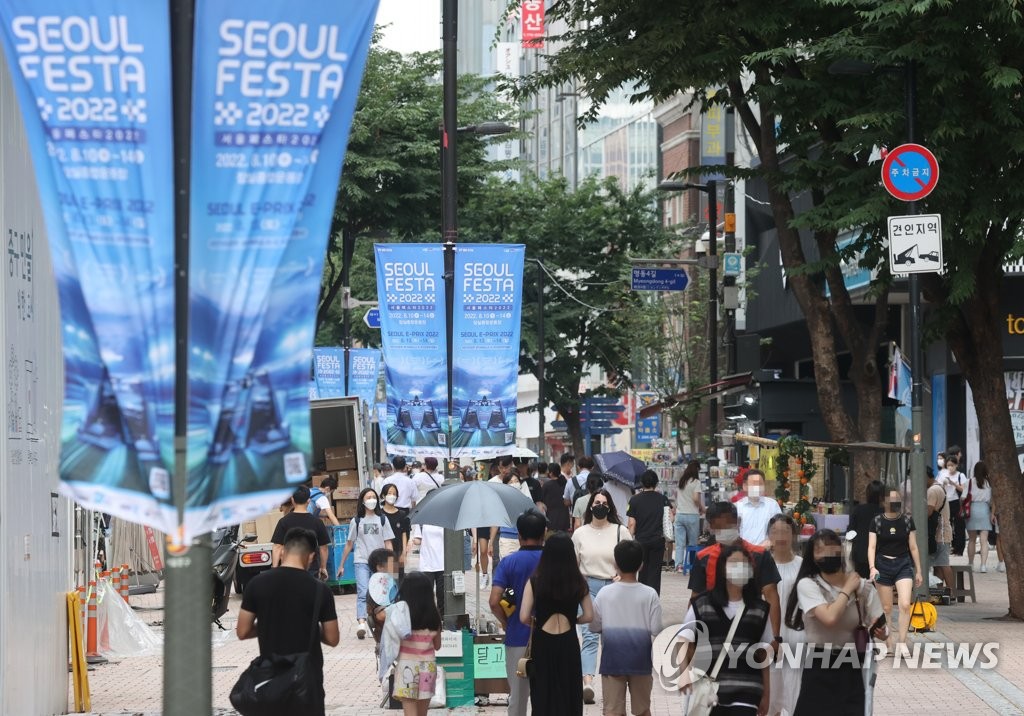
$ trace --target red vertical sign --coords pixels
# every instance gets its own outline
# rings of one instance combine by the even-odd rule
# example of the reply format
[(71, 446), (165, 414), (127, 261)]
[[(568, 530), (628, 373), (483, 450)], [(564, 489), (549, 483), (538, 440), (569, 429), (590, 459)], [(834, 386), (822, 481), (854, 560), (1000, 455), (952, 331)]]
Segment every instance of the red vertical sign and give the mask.
[(523, 48), (539, 49), (543, 48), (545, 4), (544, 0), (524, 0), (521, 11), (522, 19), (522, 44)]

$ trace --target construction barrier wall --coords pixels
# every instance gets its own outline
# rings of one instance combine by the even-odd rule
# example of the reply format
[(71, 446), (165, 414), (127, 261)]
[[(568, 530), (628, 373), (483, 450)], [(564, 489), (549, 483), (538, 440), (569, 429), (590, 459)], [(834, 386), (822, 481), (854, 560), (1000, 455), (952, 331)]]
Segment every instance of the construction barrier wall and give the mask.
[(73, 587), (70, 509), (68, 501), (57, 495), (63, 368), (60, 319), (45, 230), (27, 143), (8, 68), (0, 55), (0, 236), (4, 242), (0, 275), (0, 402), (3, 406), (3, 438), (0, 449), (0, 715), (37, 716), (66, 713), (68, 693), (68, 630), (65, 595)]

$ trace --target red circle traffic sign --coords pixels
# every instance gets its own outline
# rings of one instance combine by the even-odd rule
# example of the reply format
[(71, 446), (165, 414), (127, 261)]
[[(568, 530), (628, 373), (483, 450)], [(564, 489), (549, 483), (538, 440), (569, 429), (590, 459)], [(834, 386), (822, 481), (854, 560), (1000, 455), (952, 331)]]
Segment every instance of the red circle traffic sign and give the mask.
[(889, 193), (896, 198), (908, 202), (923, 199), (933, 191), (939, 178), (939, 167), (934, 154), (923, 145), (909, 143), (898, 146), (889, 152), (883, 161), (881, 172), (882, 182)]

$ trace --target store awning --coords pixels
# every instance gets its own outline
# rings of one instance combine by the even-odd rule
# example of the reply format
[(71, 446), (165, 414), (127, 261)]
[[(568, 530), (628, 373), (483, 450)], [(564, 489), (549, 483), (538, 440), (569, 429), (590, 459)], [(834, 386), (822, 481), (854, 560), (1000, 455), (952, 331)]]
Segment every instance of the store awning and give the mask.
[[(850, 451), (868, 451), (902, 453), (910, 453), (912, 448), (891, 444), (871, 441), (850, 443), (842, 443), (822, 441), (804, 440), (804, 444), (808, 447), (842, 449)], [(775, 447), (778, 441), (768, 438), (737, 433), (737, 434), (730, 436), (739, 442), (756, 445), (760, 447), (770, 448)]]
[(718, 397), (740, 391), (748, 387), (753, 380), (752, 373), (744, 373), (726, 377), (714, 383), (699, 387), (691, 391), (685, 391), (672, 396), (665, 397), (659, 401), (640, 410), (638, 415), (641, 419), (651, 417), (659, 414), (663, 411), (681, 403), (698, 402), (714, 397)]

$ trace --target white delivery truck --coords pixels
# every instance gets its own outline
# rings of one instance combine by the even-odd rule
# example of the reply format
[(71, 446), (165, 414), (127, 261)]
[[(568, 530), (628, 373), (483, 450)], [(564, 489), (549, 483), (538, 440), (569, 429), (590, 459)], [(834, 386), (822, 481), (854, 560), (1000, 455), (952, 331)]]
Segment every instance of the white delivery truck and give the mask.
[[(359, 490), (369, 484), (371, 475), (368, 436), (372, 435), (368, 413), (358, 397), (343, 397), (310, 400), (310, 423), (312, 456), (311, 471), (316, 486), (326, 474), (333, 474), (340, 480), (333, 507), (344, 529), (335, 529), (334, 542), (347, 536), (347, 522), (355, 513), (355, 505)], [(271, 567), (273, 530), (282, 514), (275, 509), (255, 521), (254, 528), (258, 538), (256, 543), (242, 544), (234, 584), (236, 592), (241, 593), (250, 579)], [(329, 585), (337, 587), (354, 584), (354, 575), (349, 575), (347, 568), (340, 579), (336, 579), (337, 563), (329, 566)], [(340, 559), (339, 551), (332, 561)]]

